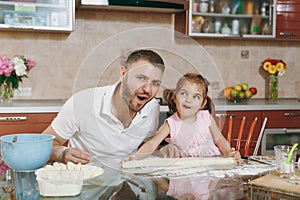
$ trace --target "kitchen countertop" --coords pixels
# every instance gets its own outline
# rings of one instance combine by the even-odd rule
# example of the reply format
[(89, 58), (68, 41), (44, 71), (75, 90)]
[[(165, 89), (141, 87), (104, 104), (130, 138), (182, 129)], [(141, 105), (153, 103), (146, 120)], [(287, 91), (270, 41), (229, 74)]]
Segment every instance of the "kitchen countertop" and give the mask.
[[(277, 103), (273, 103), (265, 99), (249, 99), (242, 102), (236, 102), (238, 103), (230, 102), (225, 101), (227, 100), (221, 99), (213, 99), (213, 103), (215, 104), (215, 110), (218, 111), (233, 111), (254, 110), (300, 110), (300, 103), (299, 99), (293, 98), (289, 98), (285, 99), (279, 99)], [(160, 109), (164, 111), (165, 111), (169, 110), (167, 106), (162, 106), (164, 107)]]
[(299, 99), (295, 98), (288, 98), (286, 99), (280, 99), (276, 102), (278, 103), (273, 103), (268, 100), (264, 99), (249, 99), (243, 102), (234, 103), (232, 102), (224, 102), (224, 100), (213, 100), (215, 105), (216, 110), (218, 111), (229, 110), (227, 111), (234, 110), (300, 110), (300, 103)]
[(35, 100), (30, 99), (26, 100), (16, 99), (14, 99), (10, 102), (4, 102), (0, 103), (0, 113), (55, 113), (59, 112), (61, 108), (65, 101), (66, 100), (61, 99), (49, 100), (33, 99)]
[[(250, 99), (243, 102), (234, 103), (232, 102), (227, 102), (223, 99), (213, 99), (215, 105), (216, 111), (231, 111), (254, 110), (300, 110), (300, 103), (299, 99), (293, 98), (288, 99), (279, 99), (276, 104), (272, 103), (267, 100), (263, 99)], [(0, 103), (0, 113), (55, 113), (60, 111), (61, 107), (65, 101), (64, 99), (57, 99), (49, 100), (39, 99), (29, 100), (14, 99), (10, 102)], [(167, 111), (169, 107), (165, 106), (161, 106), (161, 111)]]

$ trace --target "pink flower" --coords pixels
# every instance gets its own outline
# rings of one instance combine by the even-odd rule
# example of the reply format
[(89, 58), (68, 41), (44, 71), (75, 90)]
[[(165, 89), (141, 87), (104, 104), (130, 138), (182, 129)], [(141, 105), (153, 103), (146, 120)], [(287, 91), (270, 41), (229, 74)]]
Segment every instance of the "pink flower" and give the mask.
[(12, 72), (14, 71), (14, 67), (13, 64), (10, 59), (5, 57), (2, 55), (0, 55), (0, 75), (4, 75), (3, 74), (7, 77), (10, 77)]
[(0, 85), (8, 85), (13, 89), (18, 89), (19, 87), (19, 82), (22, 82), (22, 79), (27, 77), (28, 72), (34, 67), (35, 67), (36, 63), (32, 60), (21, 55), (17, 55), (10, 59), (0, 54)]
[(34, 66), (35, 68), (36, 62), (28, 58), (26, 61), (26, 63), (30, 71)]

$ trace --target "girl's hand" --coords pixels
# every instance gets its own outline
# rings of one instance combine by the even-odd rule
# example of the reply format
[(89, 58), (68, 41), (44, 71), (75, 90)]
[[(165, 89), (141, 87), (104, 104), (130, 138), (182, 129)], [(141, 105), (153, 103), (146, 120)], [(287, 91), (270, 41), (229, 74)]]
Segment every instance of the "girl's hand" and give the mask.
[(232, 151), (231, 151), (229, 156), (233, 157), (235, 162), (235, 163), (239, 165), (243, 163), (242, 159), (241, 158), (240, 152), (239, 151), (235, 151), (234, 147), (233, 149), (232, 147)]
[(131, 155), (121, 160), (120, 164), (122, 165), (123, 163), (131, 160), (137, 160), (137, 157), (135, 155)]
[(177, 148), (178, 147), (172, 144), (168, 144), (168, 145), (161, 147), (158, 152), (158, 156), (164, 158), (178, 158), (183, 157), (182, 154), (182, 152)]

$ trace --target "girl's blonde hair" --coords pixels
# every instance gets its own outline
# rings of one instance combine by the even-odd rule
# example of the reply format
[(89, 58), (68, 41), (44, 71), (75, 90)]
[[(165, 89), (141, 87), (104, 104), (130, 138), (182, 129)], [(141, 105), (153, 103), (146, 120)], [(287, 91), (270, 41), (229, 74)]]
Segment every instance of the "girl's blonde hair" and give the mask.
[(174, 99), (174, 97), (177, 91), (179, 91), (182, 87), (185, 81), (189, 81), (200, 85), (204, 88), (203, 96), (207, 101), (203, 109), (206, 110), (207, 110), (211, 113), (213, 110), (214, 112), (214, 105), (211, 98), (208, 96), (207, 95), (208, 91), (208, 87), (209, 83), (201, 74), (193, 73), (188, 73), (181, 77), (177, 83), (176, 88), (175, 90), (167, 89), (166, 88), (163, 92), (163, 97), (165, 100), (169, 108), (169, 112), (172, 114), (176, 112), (177, 110), (176, 105)]

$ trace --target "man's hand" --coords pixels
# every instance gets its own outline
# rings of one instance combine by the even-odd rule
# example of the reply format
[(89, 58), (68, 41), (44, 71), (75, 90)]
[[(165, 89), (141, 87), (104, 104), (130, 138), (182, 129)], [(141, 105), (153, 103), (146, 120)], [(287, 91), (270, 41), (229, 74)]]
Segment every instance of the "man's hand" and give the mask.
[(66, 163), (70, 161), (77, 164), (78, 163), (85, 164), (89, 163), (91, 158), (90, 154), (78, 148), (70, 147), (66, 148), (65, 147), (61, 155), (61, 161), (66, 164)]
[(158, 156), (164, 158), (168, 158), (166, 157), (173, 158), (178, 158), (182, 157), (182, 152), (177, 148), (178, 147), (172, 144), (168, 144), (168, 145), (161, 147), (158, 152)]

